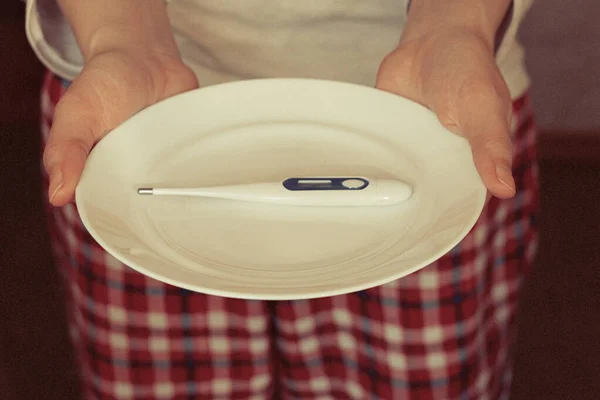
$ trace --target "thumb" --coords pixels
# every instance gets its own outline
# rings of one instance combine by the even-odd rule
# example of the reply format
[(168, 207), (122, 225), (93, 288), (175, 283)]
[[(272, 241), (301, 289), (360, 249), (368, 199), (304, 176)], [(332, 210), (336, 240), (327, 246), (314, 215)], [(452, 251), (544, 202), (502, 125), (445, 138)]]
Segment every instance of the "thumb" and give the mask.
[(488, 126), (488, 131), (482, 131), (478, 134), (464, 134), (468, 139), (471, 145), (475, 165), (484, 183), (490, 192), (497, 197), (502, 198), (511, 198), (516, 192), (516, 187), (512, 172), (512, 145), (508, 128), (499, 122), (493, 130)]
[(56, 107), (47, 145), (44, 150), (43, 162), (50, 179), (48, 193), (51, 205), (62, 206), (72, 201), (76, 186), (84, 167), (87, 156), (95, 142), (97, 137), (101, 136), (101, 131), (95, 132), (95, 128), (99, 130), (101, 125), (90, 108), (82, 114), (82, 103), (76, 104), (75, 97), (72, 93), (67, 92)]
[(401, 96), (412, 101), (425, 105), (416, 83), (416, 79), (411, 72), (410, 63), (405, 60), (411, 57), (405, 57), (403, 51), (396, 51), (391, 53), (383, 60), (377, 73), (375, 86), (377, 89)]
[(48, 193), (51, 204), (55, 206), (62, 206), (68, 203), (72, 200), (79, 177), (82, 173), (87, 155), (90, 147), (85, 143), (77, 139), (72, 139), (64, 142), (48, 145), (44, 153), (44, 162), (50, 178), (50, 183)]
[(450, 130), (465, 137), (469, 141), (472, 151), (474, 163), (484, 184), (493, 195), (500, 198), (511, 198), (516, 192), (516, 188), (512, 173), (512, 163), (513, 151), (510, 126), (511, 104), (510, 97), (502, 79), (491, 79), (474, 81), (464, 84), (452, 103), (437, 108), (436, 113), (443, 125)]

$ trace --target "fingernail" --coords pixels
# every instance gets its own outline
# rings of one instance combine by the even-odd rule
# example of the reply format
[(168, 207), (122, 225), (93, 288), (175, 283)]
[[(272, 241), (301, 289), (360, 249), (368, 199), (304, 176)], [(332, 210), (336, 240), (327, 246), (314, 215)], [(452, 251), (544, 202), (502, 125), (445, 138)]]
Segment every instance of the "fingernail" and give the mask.
[(51, 180), (54, 183), (50, 186), (55, 186), (55, 187), (51, 192), (50, 198), (49, 199), (51, 203), (52, 201), (60, 189), (62, 188), (63, 184), (62, 178), (62, 174), (60, 171), (55, 173)]
[(514, 193), (516, 192), (515, 184), (511, 169), (507, 165), (503, 164), (499, 164), (496, 168), (497, 179)]

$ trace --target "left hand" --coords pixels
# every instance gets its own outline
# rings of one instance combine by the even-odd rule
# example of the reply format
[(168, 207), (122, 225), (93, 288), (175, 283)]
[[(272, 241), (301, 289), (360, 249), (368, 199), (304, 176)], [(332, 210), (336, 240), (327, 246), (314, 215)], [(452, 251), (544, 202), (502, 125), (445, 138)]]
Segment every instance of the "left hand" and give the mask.
[(510, 199), (516, 191), (511, 169), (513, 152), (510, 132), (512, 107), (509, 91), (495, 63), (493, 44), (474, 29), (454, 25), (446, 27), (435, 24), (427, 33), (406, 35), (396, 49), (385, 58), (381, 65), (377, 81), (377, 88), (397, 94), (426, 106), (435, 112), (441, 123), (449, 130), (465, 137), (471, 145), (475, 165), (484, 183), (493, 196)]

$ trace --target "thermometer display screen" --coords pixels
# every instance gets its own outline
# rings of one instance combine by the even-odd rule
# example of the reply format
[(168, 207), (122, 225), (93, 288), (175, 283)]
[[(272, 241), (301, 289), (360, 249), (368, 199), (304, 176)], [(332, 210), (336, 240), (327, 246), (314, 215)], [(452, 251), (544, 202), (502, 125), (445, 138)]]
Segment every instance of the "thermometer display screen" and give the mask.
[(304, 191), (327, 190), (361, 190), (367, 187), (369, 183), (367, 179), (355, 177), (347, 177), (343, 178), (291, 178), (287, 179), (283, 182), (283, 186), (287, 189), (293, 191)]

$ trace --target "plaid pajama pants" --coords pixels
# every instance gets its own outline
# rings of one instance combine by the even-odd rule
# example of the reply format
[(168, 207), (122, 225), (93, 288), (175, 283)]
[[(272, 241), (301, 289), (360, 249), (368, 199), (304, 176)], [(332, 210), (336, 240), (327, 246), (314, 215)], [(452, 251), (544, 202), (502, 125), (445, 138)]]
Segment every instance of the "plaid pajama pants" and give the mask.
[[(514, 102), (514, 172), (518, 189), (516, 197), (506, 201), (491, 199), (472, 232), (450, 253), (424, 269), (386, 285), (346, 295), (303, 301), (248, 301), (204, 295), (170, 286), (132, 271), (102, 250), (86, 231), (79, 218), (75, 205), (47, 209), (56, 261), (66, 283), (70, 329), (87, 399), (419, 399), (507, 399), (511, 380), (512, 345), (515, 337), (515, 318), (520, 289), (532, 263), (536, 247), (537, 174), (535, 131), (527, 95)], [(69, 85), (48, 72), (42, 92), (42, 130), (45, 139), (51, 126), (54, 107)]]

